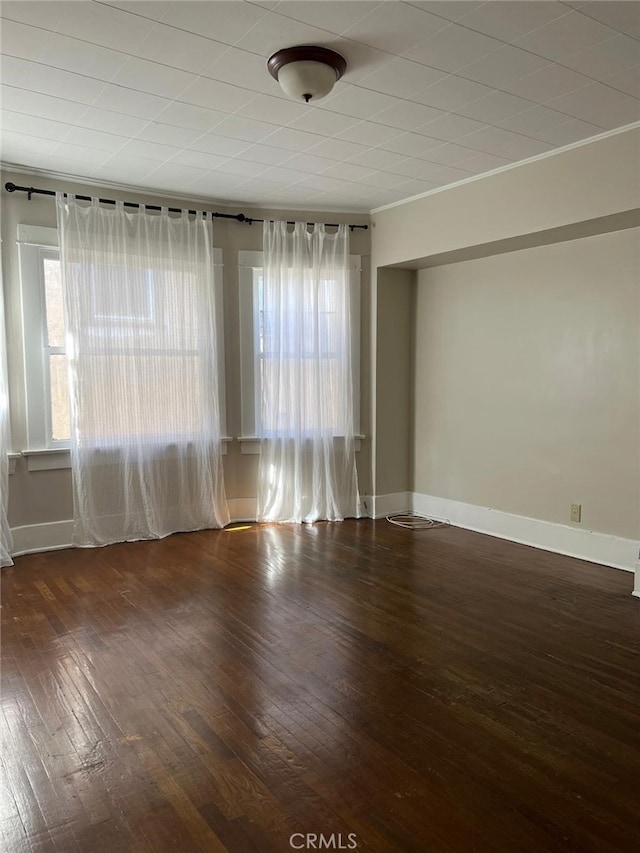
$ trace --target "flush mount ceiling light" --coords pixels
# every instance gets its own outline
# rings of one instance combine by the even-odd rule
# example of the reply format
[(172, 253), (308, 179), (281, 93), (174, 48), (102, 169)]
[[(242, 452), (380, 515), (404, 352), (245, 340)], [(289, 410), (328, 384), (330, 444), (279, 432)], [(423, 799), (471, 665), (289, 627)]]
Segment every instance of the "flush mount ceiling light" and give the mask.
[(343, 75), (346, 69), (346, 61), (341, 55), (329, 49), (316, 46), (299, 46), (279, 50), (268, 59), (267, 66), (270, 73), (279, 83), (285, 94), (296, 100), (315, 101), (328, 95), (336, 81)]

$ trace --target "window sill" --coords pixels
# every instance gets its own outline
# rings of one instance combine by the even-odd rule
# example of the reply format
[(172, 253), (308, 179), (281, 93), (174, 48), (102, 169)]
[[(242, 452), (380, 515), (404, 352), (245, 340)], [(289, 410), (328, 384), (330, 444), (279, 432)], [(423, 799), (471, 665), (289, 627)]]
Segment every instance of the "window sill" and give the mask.
[[(15, 469), (15, 460), (21, 456), (27, 459), (27, 470), (31, 472), (36, 471), (66, 469), (71, 467), (70, 450), (67, 448), (46, 448), (44, 449), (35, 449), (25, 450), (17, 454), (9, 454), (10, 462), (10, 473), (13, 473)], [(222, 444), (222, 455), (226, 455), (227, 451), (227, 443), (234, 440), (230, 437), (225, 436), (221, 438)]]
[(260, 451), (260, 438), (256, 436), (241, 436), (237, 438), (240, 445), (240, 449), (241, 455), (257, 455)]
[[(240, 436), (238, 439), (242, 455), (256, 455), (260, 453), (260, 437), (254, 436)], [(356, 452), (359, 452), (361, 448), (361, 442), (364, 440), (366, 436), (360, 434), (354, 435), (354, 447)]]
[(27, 461), (27, 470), (31, 472), (36, 471), (66, 469), (71, 467), (70, 452), (68, 448), (49, 448), (43, 449), (24, 450), (21, 454)]

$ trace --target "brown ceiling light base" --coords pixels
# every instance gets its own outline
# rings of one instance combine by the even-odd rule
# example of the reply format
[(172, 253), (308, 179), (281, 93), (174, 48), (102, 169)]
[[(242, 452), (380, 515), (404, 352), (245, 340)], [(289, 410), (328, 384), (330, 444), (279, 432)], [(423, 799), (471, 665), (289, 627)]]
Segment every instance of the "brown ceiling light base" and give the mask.
[(298, 46), (279, 50), (268, 59), (267, 66), (269, 72), (279, 83), (285, 94), (296, 100), (302, 100), (307, 103), (318, 100), (328, 95), (336, 81), (342, 77), (347, 67), (346, 60), (340, 54), (327, 48), (316, 46)]

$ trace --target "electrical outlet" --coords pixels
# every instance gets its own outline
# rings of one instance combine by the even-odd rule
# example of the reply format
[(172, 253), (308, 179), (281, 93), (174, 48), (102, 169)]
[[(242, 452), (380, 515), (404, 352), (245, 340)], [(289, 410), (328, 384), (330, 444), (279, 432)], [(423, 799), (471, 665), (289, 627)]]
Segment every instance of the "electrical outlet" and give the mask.
[(581, 523), (581, 504), (571, 504), (570, 513), (570, 519), (572, 522)]

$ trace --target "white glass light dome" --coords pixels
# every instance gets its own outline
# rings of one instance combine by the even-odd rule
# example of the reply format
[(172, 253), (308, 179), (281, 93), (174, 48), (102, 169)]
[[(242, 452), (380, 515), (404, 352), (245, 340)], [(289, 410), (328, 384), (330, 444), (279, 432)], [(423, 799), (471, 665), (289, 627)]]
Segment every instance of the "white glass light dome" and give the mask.
[(319, 100), (330, 93), (335, 83), (343, 74), (346, 69), (346, 61), (341, 55), (329, 49), (316, 46), (300, 46), (280, 50), (270, 57), (267, 64), (269, 72), (279, 83), (284, 92), (293, 99), (307, 102)]

